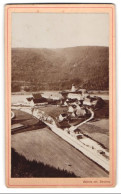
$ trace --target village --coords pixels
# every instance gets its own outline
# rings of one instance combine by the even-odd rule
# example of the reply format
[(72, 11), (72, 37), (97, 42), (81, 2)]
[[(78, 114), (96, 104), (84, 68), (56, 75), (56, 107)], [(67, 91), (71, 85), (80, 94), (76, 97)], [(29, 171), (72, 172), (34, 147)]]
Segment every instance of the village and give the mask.
[[(115, 169), (112, 159), (114, 155), (115, 147), (113, 145), (115, 137), (115, 124), (112, 120), (115, 115), (115, 107), (114, 103), (115, 99), (114, 91), (112, 87), (114, 78), (112, 64), (110, 60), (116, 57), (110, 57), (110, 51), (113, 56), (113, 45), (109, 44), (110, 37), (113, 37), (113, 25), (111, 21), (113, 12), (112, 5), (105, 9), (96, 7), (88, 9), (88, 5), (80, 6), (78, 10), (78, 5), (72, 9), (72, 5), (60, 7), (54, 11), (56, 5), (49, 5), (45, 11), (45, 5), (35, 5), (32, 12), (32, 4), (27, 11), (19, 11), (19, 9), (14, 9), (8, 10), (6, 17), (11, 22), (7, 22), (7, 28), (9, 32), (7, 34), (7, 55), (6, 100), (6, 112), (7, 148), (6, 152), (7, 160), (7, 185), (11, 184), (16, 186), (25, 185), (37, 187), (48, 184), (47, 181), (52, 178), (53, 184), (49, 183), (50, 187), (57, 184), (62, 187), (67, 187), (71, 182), (74, 187), (74, 180), (76, 180), (76, 186), (100, 185), (100, 180), (109, 180), (112, 185), (112, 176)], [(87, 182), (93, 179), (92, 184)]]
[(88, 94), (87, 90), (85, 89), (76, 88), (73, 83), (71, 90), (61, 91), (63, 92), (54, 93), (50, 92), (48, 95), (43, 93), (36, 93), (34, 94), (30, 97), (26, 99), (26, 105), (28, 105), (29, 104), (32, 108), (32, 112), (34, 109), (34, 107), (40, 106), (45, 105), (43, 106), (51, 105), (55, 105), (58, 107), (67, 107), (67, 111), (64, 112), (66, 113), (61, 113), (58, 118), (58, 122), (61, 122), (67, 120), (73, 120), (86, 117), (85, 118), (90, 116), (90, 112), (89, 109), (94, 109), (92, 110), (98, 109), (103, 106), (104, 102), (105, 103), (103, 99), (99, 97), (96, 96), (92, 97)]
[(35, 93), (31, 96), (27, 97), (24, 103), (14, 104), (12, 106), (11, 118), (12, 120), (12, 132), (17, 130), (21, 130), (24, 126), (20, 124), (14, 124), (13, 120), (16, 116), (14, 112), (15, 109), (20, 109), (19, 110), (30, 114), (34, 117), (38, 119), (38, 124), (42, 122), (43, 123), (50, 128), (53, 132), (59, 136), (64, 140), (80, 151), (107, 171), (109, 171), (109, 152), (100, 144), (84, 134), (80, 132), (80, 127), (84, 124), (94, 119), (95, 115), (95, 110), (102, 108), (105, 102), (102, 98), (95, 96), (91, 97), (86, 89), (76, 88), (73, 84), (71, 90), (68, 90), (54, 93), (52, 92), (45, 93), (43, 92), (39, 93)]
[[(94, 119), (95, 110), (97, 110), (101, 108), (105, 103), (103, 99), (97, 96), (91, 97), (86, 89), (82, 89), (78, 88), (73, 84), (71, 90), (69, 90), (53, 93), (54, 92), (44, 93), (37, 93), (31, 94), (33, 95), (29, 97), (22, 103), (13, 104), (14, 110), (18, 107), (22, 110), (29, 113), (36, 117), (43, 122), (45, 122), (49, 124), (55, 125), (78, 139), (84, 138), (83, 137), (83, 136), (78, 128), (78, 126), (82, 125), (82, 124)], [(14, 125), (16, 126), (11, 128), (17, 130), (17, 126), (20, 130), (21, 127), (24, 127), (20, 125), (18, 126)], [(14, 112), (11, 112), (11, 119), (15, 118)], [(52, 109), (52, 111), (48, 111), (48, 110)]]

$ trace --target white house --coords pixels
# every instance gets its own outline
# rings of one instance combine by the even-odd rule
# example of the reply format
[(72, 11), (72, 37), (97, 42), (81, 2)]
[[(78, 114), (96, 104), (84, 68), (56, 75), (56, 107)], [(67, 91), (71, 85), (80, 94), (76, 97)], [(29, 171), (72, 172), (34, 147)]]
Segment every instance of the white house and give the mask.
[(77, 90), (74, 84), (72, 84), (72, 86), (71, 91), (74, 92)]
[(77, 106), (76, 111), (76, 115), (79, 116), (85, 116), (86, 114), (86, 110), (83, 108), (79, 106)]

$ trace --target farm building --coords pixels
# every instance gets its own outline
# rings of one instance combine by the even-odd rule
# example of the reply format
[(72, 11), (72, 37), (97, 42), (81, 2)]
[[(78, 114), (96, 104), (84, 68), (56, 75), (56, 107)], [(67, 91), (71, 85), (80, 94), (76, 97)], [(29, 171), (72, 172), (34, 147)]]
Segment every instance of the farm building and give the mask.
[(76, 106), (72, 105), (71, 104), (68, 108), (68, 113), (72, 113), (75, 112), (76, 108)]
[(33, 97), (30, 97), (26, 98), (25, 104), (26, 103), (30, 105), (30, 106), (34, 106), (34, 104)]
[(74, 130), (75, 134), (80, 134), (80, 128), (79, 130), (78, 128)]
[(71, 91), (74, 92), (77, 90), (77, 89), (73, 83), (72, 86)]
[(56, 100), (54, 101), (58, 100), (62, 100), (63, 98), (62, 94), (58, 92), (44, 92), (40, 94), (42, 95), (41, 96), (47, 99)]
[(104, 104), (104, 100), (102, 98), (98, 97), (86, 97), (83, 102), (83, 105), (92, 106), (95, 108), (101, 108)]
[(87, 113), (86, 109), (83, 107), (81, 107), (77, 104), (73, 104), (75, 105), (70, 105), (68, 109), (69, 116), (70, 115), (73, 117), (77, 117), (75, 116), (79, 117), (82, 117), (86, 115)]
[(42, 96), (40, 93), (37, 93), (33, 94), (33, 99), (34, 103), (43, 103), (47, 102), (47, 99), (43, 97)]
[(82, 107), (78, 106), (77, 106), (76, 110), (76, 114), (78, 117), (81, 116), (85, 116), (87, 113), (86, 109)]
[(88, 93), (86, 89), (83, 89), (75, 87), (75, 86), (73, 83), (72, 86), (71, 90), (67, 90), (60, 92), (64, 99), (71, 98), (69, 99), (74, 99), (83, 100), (83, 96), (84, 97), (88, 96)]
[(84, 105), (92, 106), (92, 103), (91, 98), (85, 98), (83, 102), (83, 106)]
[(67, 99), (72, 99), (83, 100), (83, 96), (81, 94), (77, 93), (68, 93), (67, 97), (69, 98)]
[(67, 115), (65, 114), (60, 114), (59, 116), (59, 120), (60, 122), (67, 118)]

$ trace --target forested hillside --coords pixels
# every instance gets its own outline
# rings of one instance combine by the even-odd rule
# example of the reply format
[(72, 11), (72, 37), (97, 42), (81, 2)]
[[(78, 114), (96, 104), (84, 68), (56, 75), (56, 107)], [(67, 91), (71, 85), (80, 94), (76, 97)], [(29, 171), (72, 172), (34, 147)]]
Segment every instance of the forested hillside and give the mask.
[(77, 47), (58, 49), (42, 49), (20, 48), (13, 48), (11, 52), (12, 52), (12, 91), (20, 91), (22, 85), (25, 89), (25, 90), (29, 91), (46, 90), (59, 90), (70, 89), (72, 84), (91, 90), (91, 89), (98, 90), (108, 90), (109, 84), (109, 47), (101, 47), (89, 46), (91, 47), (83, 46), (84, 47)]

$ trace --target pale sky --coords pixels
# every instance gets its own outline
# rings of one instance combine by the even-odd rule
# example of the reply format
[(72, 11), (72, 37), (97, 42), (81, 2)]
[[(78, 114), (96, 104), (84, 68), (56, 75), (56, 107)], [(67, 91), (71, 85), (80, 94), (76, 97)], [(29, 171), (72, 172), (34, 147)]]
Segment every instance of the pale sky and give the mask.
[(67, 47), (82, 46), (86, 45), (91, 46), (109, 46), (109, 14), (91, 14), (93, 13), (83, 14), (77, 14), (51, 13), (13, 13), (12, 16), (12, 47), (38, 48), (62, 48)]

